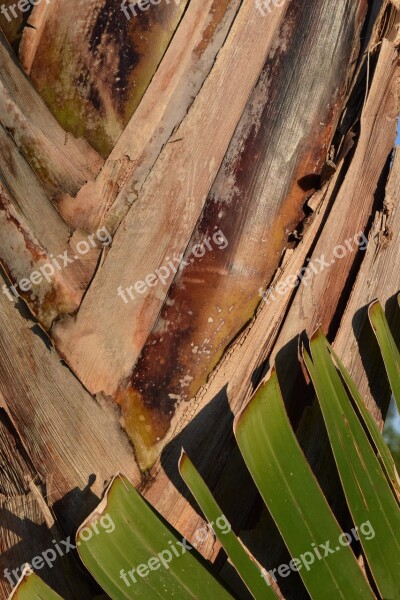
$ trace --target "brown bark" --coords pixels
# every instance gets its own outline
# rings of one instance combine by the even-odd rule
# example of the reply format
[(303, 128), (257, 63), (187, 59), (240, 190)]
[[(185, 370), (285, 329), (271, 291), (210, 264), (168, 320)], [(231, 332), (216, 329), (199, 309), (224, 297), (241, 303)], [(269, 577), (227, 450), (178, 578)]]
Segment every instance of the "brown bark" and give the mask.
[[(124, 472), (141, 492), (189, 540), (203, 522), (177, 474), (177, 458), (183, 445), (224, 507), (224, 511), (264, 566), (279, 564), (283, 546), (268, 514), (259, 514), (257, 494), (243, 465), (232, 435), (232, 418), (243, 407), (275, 360), (292, 424), (339, 518), (346, 520), (312, 388), (305, 382), (297, 357), (298, 336), (321, 324), (359, 386), (374, 417), (382, 426), (388, 399), (386, 386), (377, 386), (383, 367), (377, 351), (359, 353), (360, 345), (369, 345), (365, 306), (377, 295), (390, 309), (399, 287), (399, 152), (391, 163), (399, 106), (398, 5), (394, 2), (313, 0), (307, 4), (290, 0), (263, 19), (252, 0), (192, 0), (165, 16), (167, 43), (160, 34), (157, 16), (122, 28), (121, 36), (109, 43), (117, 55), (143, 33), (143, 47), (157, 39), (154, 50), (133, 69), (131, 56), (122, 99), (113, 95), (115, 80), (105, 60), (87, 75), (114, 30), (115, 16), (106, 0), (76, 1), (77, 32), (55, 0), (50, 11), (35, 10), (30, 17), (37, 30), (24, 29), (19, 54), (37, 89), (21, 70), (3, 35), (0, 39), (1, 86), (0, 93), (0, 171), (1, 285), (15, 284), (64, 251), (77, 259), (13, 303), (0, 293), (0, 545), (4, 567), (29, 561), (53, 535), (71, 534), (101, 496), (105, 481), (118, 471)], [(189, 264), (125, 305), (116, 290), (136, 284), (180, 254)], [(259, 290), (281, 285), (323, 257), (327, 266), (307, 281), (261, 302)], [(114, 235), (111, 248), (93, 247), (86, 256), (77, 256), (77, 243), (104, 225)], [(65, 116), (49, 91), (59, 75), (70, 94)], [(76, 76), (84, 79), (86, 92), (97, 84), (101, 108), (87, 94), (80, 98), (73, 86)], [(64, 38), (68, 49), (80, 44), (83, 50), (70, 64), (57, 54)], [(210, 236), (213, 248), (199, 258), (191, 254), (191, 247)], [(200, 551), (215, 562), (221, 546), (208, 538)], [(79, 597), (62, 578), (55, 586), (67, 598)], [(368, 237), (368, 248), (362, 252), (353, 242), (359, 232)], [(302, 587), (283, 590), (285, 598), (303, 598)], [(221, 250), (212, 235), (220, 229), (228, 244)], [(19, 37), (11, 26), (6, 33), (15, 48)], [(91, 54), (89, 40), (99, 35), (97, 50)], [(333, 252), (342, 244), (348, 251), (340, 258)], [(0, 594), (6, 598), (8, 583), (1, 581)], [(131, 83), (142, 77), (139, 92)], [(106, 161), (88, 144), (96, 144)], [(259, 537), (270, 541), (260, 548)]]

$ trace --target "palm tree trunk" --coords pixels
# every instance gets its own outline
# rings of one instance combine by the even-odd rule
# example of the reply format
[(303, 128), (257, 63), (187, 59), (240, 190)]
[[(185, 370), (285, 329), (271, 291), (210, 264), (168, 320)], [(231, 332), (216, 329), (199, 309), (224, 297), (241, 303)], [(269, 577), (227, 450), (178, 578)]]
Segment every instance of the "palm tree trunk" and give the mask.
[[(176, 464), (183, 445), (225, 508), (226, 514), (263, 564), (278, 564), (284, 550), (268, 514), (259, 514), (259, 498), (244, 469), (232, 435), (232, 421), (275, 361), (293, 426), (340, 520), (347, 517), (319, 412), (297, 360), (298, 335), (322, 325), (368, 401), (368, 408), (382, 427), (388, 404), (388, 390), (379, 383), (383, 367), (365, 328), (367, 304), (377, 295), (390, 311), (398, 285), (400, 152), (393, 153), (399, 104), (398, 2), (319, 0), (258, 3), (253, 0), (196, 0), (157, 4), (129, 21), (109, 0), (73, 1), (70, 14), (59, 0), (52, 0), (11, 24), (1, 19), (0, 160), (1, 281), (0, 308), (0, 596), (6, 598), (11, 584), (1, 572), (27, 562), (53, 539), (72, 534), (97, 502), (108, 479), (118, 471), (124, 472), (141, 492), (189, 541), (203, 522), (181, 483)], [(66, 598), (89, 597), (87, 587), (70, 588), (66, 578), (50, 571), (43, 577)], [(199, 548), (205, 557), (215, 561), (221, 546), (208, 540)], [(32, 283), (32, 272), (42, 274), (40, 283)], [(293, 598), (293, 589), (282, 589), (286, 598)], [(271, 543), (260, 547), (260, 535)]]

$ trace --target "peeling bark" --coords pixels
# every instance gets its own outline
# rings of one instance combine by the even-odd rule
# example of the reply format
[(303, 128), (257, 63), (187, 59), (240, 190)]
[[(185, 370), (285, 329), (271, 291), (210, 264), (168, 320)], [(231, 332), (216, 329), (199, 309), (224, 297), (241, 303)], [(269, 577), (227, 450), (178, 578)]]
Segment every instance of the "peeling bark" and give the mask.
[[(260, 292), (277, 268), (284, 247), (291, 247), (290, 234), (304, 217), (303, 206), (313, 190), (320, 185), (321, 174), (339, 115), (351, 71), (357, 52), (352, 43), (357, 36), (354, 30), (362, 22), (365, 11), (347, 13), (344, 3), (333, 12), (330, 2), (316, 10), (316, 6), (292, 4), (285, 17), (257, 84), (247, 105), (207, 201), (200, 221), (189, 243), (185, 256), (186, 266), (170, 288), (159, 317), (135, 366), (130, 385), (119, 389), (117, 400), (121, 404), (127, 430), (139, 448), (155, 446), (159, 450), (174, 435), (179, 416), (188, 410), (187, 403), (205, 382), (228, 345), (251, 317), (260, 301)], [(200, 258), (192, 258), (191, 248), (208, 238), (213, 248)], [(228, 245), (221, 251), (211, 236), (221, 229)], [(305, 45), (301, 33), (309, 30), (311, 40)], [(339, 45), (339, 35), (342, 46), (331, 59), (331, 48)], [(330, 59), (329, 74), (320, 70)], [(345, 31), (332, 23), (346, 21)], [(310, 92), (309, 81), (314, 79), (314, 89)], [(138, 414), (146, 418), (138, 421)]]
[[(274, 273), (291, 231), (303, 217), (302, 205), (320, 183), (322, 171), (359, 50), (357, 42), (365, 15), (365, 3), (350, 6), (345, 2), (336, 4), (316, 2), (312, 12), (293, 1), (286, 11), (274, 15), (279, 20), (273, 28), (270, 20), (255, 20), (257, 27), (251, 36), (258, 35), (265, 45), (263, 63), (248, 60), (244, 44), (236, 68), (239, 72), (245, 62), (261, 74), (246, 105), (240, 107), (241, 118), (230, 135), (231, 143), (221, 164), (221, 148), (215, 153), (204, 130), (206, 126), (205, 114), (219, 122), (229, 95), (220, 96), (219, 112), (214, 113), (210, 104), (220, 86), (218, 71), (228, 65), (243, 35), (234, 36), (239, 29), (241, 16), (258, 10), (253, 6), (242, 5), (232, 31), (216, 64), (189, 113), (164, 149), (115, 238), (112, 249), (88, 292), (76, 319), (56, 325), (54, 332), (58, 347), (74, 370), (92, 392), (113, 396), (121, 406), (124, 426), (133, 440), (143, 468), (149, 467), (175, 430), (177, 406), (194, 396), (234, 337), (251, 317), (259, 301), (259, 290)], [(166, 258), (177, 257), (187, 248), (186, 262), (194, 262), (173, 280), (169, 276), (166, 286), (149, 290), (144, 300), (137, 296), (125, 305), (117, 295), (117, 286), (128, 287), (169, 262)], [(199, 259), (190, 259), (190, 248), (219, 229), (227, 236), (228, 246), (223, 253), (215, 249)], [(134, 239), (137, 246), (147, 250), (132, 258), (127, 269), (118, 257)], [(100, 314), (112, 314), (117, 318), (102, 331), (94, 322), (100, 323)], [(99, 369), (97, 373), (85, 365), (89, 350), (96, 353)], [(121, 348), (121, 329), (128, 321), (132, 327)], [(199, 122), (203, 137), (201, 146), (193, 148), (192, 136), (200, 133)], [(124, 381), (135, 364), (131, 387)], [(160, 206), (160, 181), (165, 202)], [(142, 347), (152, 330), (152, 334), (143, 352)], [(191, 173), (184, 184), (183, 171)], [(200, 222), (193, 234), (194, 223), (200, 216)], [(198, 173), (198, 164), (204, 164), (203, 173)], [(209, 192), (209, 187), (218, 171), (220, 172)], [(310, 34), (306, 41), (303, 35), (305, 28)], [(115, 264), (122, 264), (117, 274)], [(128, 176), (126, 186), (133, 184)]]
[[(341, 523), (347, 524), (345, 505), (340, 496), (313, 389), (304, 380), (296, 355), (298, 335), (322, 325), (360, 388), (375, 419), (382, 427), (389, 391), (381, 383), (383, 370), (379, 353), (359, 354), (360, 345), (368, 344), (365, 305), (377, 295), (390, 311), (399, 286), (399, 151), (391, 158), (399, 109), (399, 16), (397, 2), (313, 0), (307, 4), (291, 0), (263, 20), (252, 0), (197, 0), (163, 9), (117, 28), (118, 6), (104, 0), (76, 1), (76, 30), (58, 0), (43, 5), (27, 17), (36, 29), (25, 27), (19, 55), (48, 107), (17, 64), (3, 34), (0, 39), (0, 227), (0, 286), (14, 284), (65, 251), (78, 258), (13, 303), (0, 293), (0, 483), (1, 545), (0, 594), (9, 590), (1, 575), (5, 558), (18, 566), (47, 547), (49, 535), (72, 534), (100, 497), (105, 481), (121, 470), (147, 498), (189, 541), (204, 523), (192, 504), (177, 472), (177, 458), (184, 445), (255, 557), (265, 564), (285, 562), (284, 550), (269, 515), (258, 511), (258, 495), (243, 465), (232, 435), (232, 421), (275, 360), (292, 425)], [(116, 293), (153, 273), (176, 256), (189, 263), (178, 273), (171, 271), (166, 280), (126, 304)], [(280, 286), (320, 259), (326, 266), (308, 281), (262, 302), (258, 290)], [(114, 234), (111, 249), (93, 248), (86, 256), (78, 256), (77, 244), (103, 224)], [(350, 251), (345, 243), (361, 232), (369, 239), (367, 251)], [(209, 538), (199, 547), (205, 557), (215, 562), (221, 545)], [(208, 239), (212, 249), (197, 257), (191, 253), (193, 245)], [(16, 51), (20, 37), (13, 24), (5, 33)], [(67, 598), (80, 596), (59, 580), (54, 586)], [(281, 596), (303, 600), (302, 589), (288, 587)], [(228, 245), (220, 250), (213, 236), (220, 229)], [(84, 139), (75, 139), (67, 130), (94, 143), (106, 161)], [(333, 251), (341, 245), (349, 250), (339, 258)], [(114, 86), (123, 70), (122, 85)]]
[(35, 91), (27, 78), (17, 65), (3, 34), (0, 31), (0, 64), (1, 68), (0, 83), (0, 125), (11, 137), (22, 156), (29, 164), (51, 197), (60, 197), (64, 193), (75, 194), (86, 181), (97, 174), (102, 165), (102, 160), (92, 148), (82, 140), (68, 136), (56, 120), (52, 118), (42, 99)]
[(90, 231), (104, 223), (110, 231), (115, 231), (135, 200), (163, 147), (184, 118), (210, 71), (218, 53), (227, 36), (240, 4), (240, 0), (192, 0), (142, 100), (116, 144), (95, 182), (89, 183), (81, 189), (76, 198), (65, 197), (59, 205), (60, 210), (67, 220)]
[(25, 28), (20, 47), (21, 62), (29, 74), (35, 86), (61, 125), (76, 137), (84, 137), (104, 158), (109, 154), (139, 103), (172, 37), (187, 4), (187, 0), (163, 1), (146, 11), (137, 10), (137, 14), (128, 20), (121, 9), (121, 3), (113, 0), (74, 0), (73, 27), (69, 12), (65, 10), (65, 3), (61, 0), (52, 0), (48, 7), (44, 7), (43, 3), (34, 9), (28, 22), (36, 28)]
[[(163, 150), (148, 178), (139, 199), (134, 204), (115, 235), (112, 248), (85, 297), (77, 317), (57, 324), (53, 333), (60, 351), (91, 393), (103, 392), (108, 395), (114, 395), (123, 377), (128, 376), (137, 357), (150, 331), (172, 279), (170, 274), (165, 291), (152, 292), (126, 306), (117, 295), (117, 287), (128, 286), (152, 273), (170, 257), (184, 252), (244, 108), (268, 54), (283, 13), (279, 9), (267, 20), (261, 22), (255, 18), (256, 9), (252, 0), (244, 0), (223, 49), (219, 54), (213, 69), (176, 133), (176, 138), (183, 138), (180, 142), (168, 144)], [(93, 353), (97, 366), (95, 372), (87, 363), (88, 352)], [(126, 263), (126, 249), (134, 245), (136, 250), (130, 261)], [(231, 77), (232, 72), (241, 72), (241, 87), (237, 89), (236, 81)], [(106, 326), (100, 315), (113, 314), (113, 321)], [(214, 120), (221, 123), (218, 137), (213, 136)], [(192, 144), (201, 131), (201, 144)], [(160, 203), (160, 184), (164, 200)], [(78, 349), (75, 341), (81, 339)], [(225, 111), (229, 102), (230, 112)]]

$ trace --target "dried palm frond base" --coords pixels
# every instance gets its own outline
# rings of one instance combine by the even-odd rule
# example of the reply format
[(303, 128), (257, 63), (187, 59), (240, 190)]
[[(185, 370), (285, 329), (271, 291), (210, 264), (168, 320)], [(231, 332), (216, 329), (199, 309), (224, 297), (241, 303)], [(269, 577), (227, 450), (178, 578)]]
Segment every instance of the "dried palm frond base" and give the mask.
[[(269, 514), (261, 509), (259, 496), (247, 473), (232, 433), (232, 423), (274, 360), (277, 365), (289, 415), (302, 446), (339, 519), (347, 516), (333, 461), (312, 392), (295, 360), (298, 335), (322, 326), (360, 390), (381, 429), (391, 393), (382, 381), (383, 364), (368, 332), (366, 307), (377, 295), (384, 304), (396, 340), (400, 331), (390, 312), (400, 285), (399, 226), (400, 155), (393, 151), (400, 104), (399, 84), (398, 3), (390, 0), (279, 2), (263, 17), (254, 0), (196, 0), (158, 3), (127, 21), (119, 3), (105, 0), (45, 1), (10, 21), (1, 12), (0, 59), (0, 328), (0, 594), (6, 598), (11, 589), (2, 569), (18, 567), (56, 540), (72, 535), (97, 503), (105, 483), (120, 471), (188, 541), (204, 522), (180, 480), (176, 463), (183, 445), (218, 499), (222, 497), (232, 523), (262, 564), (278, 563), (282, 550)], [(83, 582), (71, 588), (68, 578), (53, 580), (50, 569), (43, 579), (66, 598), (91, 597)], [(221, 569), (220, 543), (207, 537), (198, 550)], [(246, 502), (239, 507), (233, 498), (246, 488)]]

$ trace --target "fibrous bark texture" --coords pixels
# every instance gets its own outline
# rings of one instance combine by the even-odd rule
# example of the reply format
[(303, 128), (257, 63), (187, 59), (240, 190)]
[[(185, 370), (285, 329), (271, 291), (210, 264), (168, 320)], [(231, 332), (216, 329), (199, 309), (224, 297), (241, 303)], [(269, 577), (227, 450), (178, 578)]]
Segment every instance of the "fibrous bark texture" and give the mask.
[[(127, 19), (118, 3), (107, 0), (51, 0), (10, 21), (2, 14), (0, 44), (0, 465), (0, 594), (7, 598), (9, 583), (1, 579), (3, 568), (27, 562), (52, 537), (73, 533), (101, 495), (105, 481), (118, 471), (125, 473), (150, 502), (189, 540), (203, 521), (183, 490), (177, 471), (177, 459), (183, 445), (217, 496), (223, 498), (227, 514), (260, 562), (279, 564), (280, 543), (259, 549), (258, 536), (277, 536), (267, 515), (257, 515), (257, 494), (246, 477), (232, 435), (232, 419), (249, 399), (271, 365), (276, 362), (292, 423), (328, 495), (333, 493), (335, 480), (324, 475), (331, 459), (320, 435), (320, 416), (297, 359), (298, 336), (322, 325), (363, 393), (380, 426), (388, 403), (387, 390), (375, 383), (383, 369), (377, 353), (359, 354), (359, 343), (367, 337), (365, 306), (377, 295), (389, 310), (399, 286), (399, 223), (400, 155), (393, 152), (400, 102), (398, 8), (396, 1), (288, 0), (263, 13), (255, 0), (165, 0)], [(49, 573), (46, 580), (66, 598), (81, 597), (66, 581), (53, 582)], [(221, 547), (207, 538), (200, 551), (214, 561)]]

